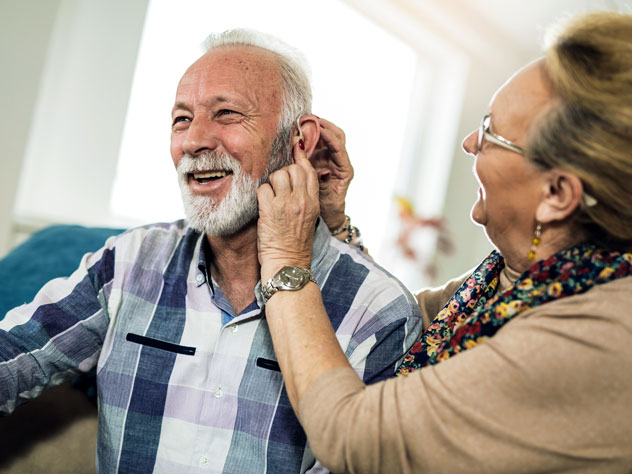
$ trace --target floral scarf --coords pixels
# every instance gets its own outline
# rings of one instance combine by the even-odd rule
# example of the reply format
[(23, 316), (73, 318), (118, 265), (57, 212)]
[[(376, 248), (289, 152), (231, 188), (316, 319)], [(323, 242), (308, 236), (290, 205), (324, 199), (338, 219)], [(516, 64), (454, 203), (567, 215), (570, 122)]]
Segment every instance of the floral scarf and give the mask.
[(596, 285), (606, 283), (622, 277), (632, 276), (632, 254), (596, 249), (592, 244), (580, 244), (534, 264), (521, 275), (509, 289), (496, 295), (500, 272), (505, 266), (503, 257), (496, 251), (492, 252), (463, 283), (423, 333), (420, 340), (415, 343), (397, 370), (397, 376), (406, 375), (425, 366), (439, 363), (463, 351), (475, 347), (494, 335), (503, 325), (522, 312), (555, 300), (585, 292)]

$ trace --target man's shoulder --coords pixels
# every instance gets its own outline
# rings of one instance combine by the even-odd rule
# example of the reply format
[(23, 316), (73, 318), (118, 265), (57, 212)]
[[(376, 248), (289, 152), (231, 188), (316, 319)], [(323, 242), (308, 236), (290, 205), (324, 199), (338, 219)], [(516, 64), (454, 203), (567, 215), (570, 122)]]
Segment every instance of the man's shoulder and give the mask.
[(154, 223), (129, 229), (123, 233), (108, 240), (106, 247), (116, 248), (117, 259), (135, 258), (140, 253), (147, 257), (155, 258), (161, 255), (166, 257), (172, 255), (177, 248), (184, 245), (195, 246), (199, 239), (200, 233), (190, 228), (184, 219), (171, 222)]
[(391, 286), (405, 293), (410, 294), (409, 290), (401, 283), (399, 279), (392, 274), (378, 263), (370, 256), (356, 247), (345, 243), (332, 236), (328, 242), (329, 249), (327, 258), (332, 264), (332, 270), (341, 271), (346, 273), (351, 277), (355, 275), (377, 285)]
[(186, 220), (182, 219), (171, 222), (161, 222), (148, 224), (131, 228), (119, 235), (115, 237), (115, 242), (117, 246), (122, 244), (129, 245), (136, 242), (151, 241), (158, 243), (163, 242), (167, 244), (170, 242), (175, 242), (187, 236), (187, 234), (195, 235), (195, 239), (199, 237), (199, 233), (197, 233), (190, 228)]
[(384, 306), (394, 306), (410, 314), (418, 308), (415, 298), (403, 283), (369, 256), (355, 247), (344, 243), (332, 236), (327, 242), (328, 248), (323, 259), (323, 264), (327, 271), (325, 286), (333, 285), (342, 293), (354, 298), (356, 304), (371, 301), (373, 305)]
[(323, 263), (328, 272), (326, 279), (321, 287), (321, 292), (326, 310), (333, 328), (353, 366), (363, 374), (362, 379), (367, 383), (372, 383), (392, 376), (399, 361), (417, 339), (422, 326), (420, 310), (412, 294), (398, 279), (367, 255), (356, 248), (332, 238), (328, 241)]

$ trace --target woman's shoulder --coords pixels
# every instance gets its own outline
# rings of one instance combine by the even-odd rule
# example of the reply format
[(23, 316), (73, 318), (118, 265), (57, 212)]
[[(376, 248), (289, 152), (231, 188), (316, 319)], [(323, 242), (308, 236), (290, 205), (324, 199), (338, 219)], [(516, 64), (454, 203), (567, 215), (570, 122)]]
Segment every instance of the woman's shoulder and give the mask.
[(559, 299), (537, 307), (530, 311), (525, 313), (525, 317), (529, 317), (532, 311), (533, 315), (542, 314), (564, 316), (570, 317), (575, 316), (583, 318), (590, 317), (597, 317), (604, 320), (618, 320), (632, 328), (632, 320), (629, 316), (629, 310), (632, 305), (632, 276), (630, 276), (595, 285), (585, 292)]
[(632, 277), (626, 277), (597, 285), (582, 293), (543, 304), (523, 312), (512, 321), (499, 330), (497, 334), (500, 338), (492, 338), (498, 343), (502, 341), (508, 344), (507, 348), (527, 342), (537, 346), (545, 341), (556, 348), (560, 355), (564, 354), (573, 359), (577, 359), (581, 353), (590, 354), (590, 360), (595, 363), (602, 359), (609, 362), (597, 365), (600, 371), (605, 371), (604, 365), (611, 367), (632, 362), (632, 319), (629, 314), (632, 303)]
[(451, 280), (440, 286), (426, 288), (413, 292), (422, 314), (424, 329), (432, 320), (463, 283), (471, 273), (471, 269), (469, 271)]

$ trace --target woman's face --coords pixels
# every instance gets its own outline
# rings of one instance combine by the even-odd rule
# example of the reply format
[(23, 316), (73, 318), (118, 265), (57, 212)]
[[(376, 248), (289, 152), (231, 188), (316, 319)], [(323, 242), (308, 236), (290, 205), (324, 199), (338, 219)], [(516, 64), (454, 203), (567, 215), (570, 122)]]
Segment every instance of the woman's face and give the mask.
[[(478, 129), (466, 137), (463, 143), (464, 150), (475, 157), (474, 173), (480, 185), (478, 198), (471, 211), (471, 219), (484, 227), (488, 237), (506, 259), (508, 265), (520, 271), (530, 263), (527, 257), (536, 224), (536, 210), (546, 190), (545, 173), (520, 154), (483, 138), (481, 151), (477, 153)], [(490, 108), (491, 118), (490, 131), (510, 141), (524, 149), (526, 145), (527, 132), (536, 119), (549, 108), (553, 98), (543, 70), (543, 61), (539, 60), (526, 66), (506, 82), (493, 97)]]

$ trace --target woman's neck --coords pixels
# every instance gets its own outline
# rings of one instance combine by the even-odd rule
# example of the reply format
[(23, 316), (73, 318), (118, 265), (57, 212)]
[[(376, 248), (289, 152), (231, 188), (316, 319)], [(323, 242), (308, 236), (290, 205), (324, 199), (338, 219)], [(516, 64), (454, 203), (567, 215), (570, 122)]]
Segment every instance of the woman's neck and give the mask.
[[(535, 258), (530, 260), (529, 256), (530, 246), (515, 250), (506, 254), (500, 248), (499, 250), (505, 259), (505, 265), (520, 275), (536, 262), (547, 258), (563, 250), (574, 246), (582, 242), (586, 239), (584, 232), (566, 224), (554, 224), (543, 225), (540, 238), (540, 242), (535, 248)], [(524, 242), (530, 242), (526, 238)]]

